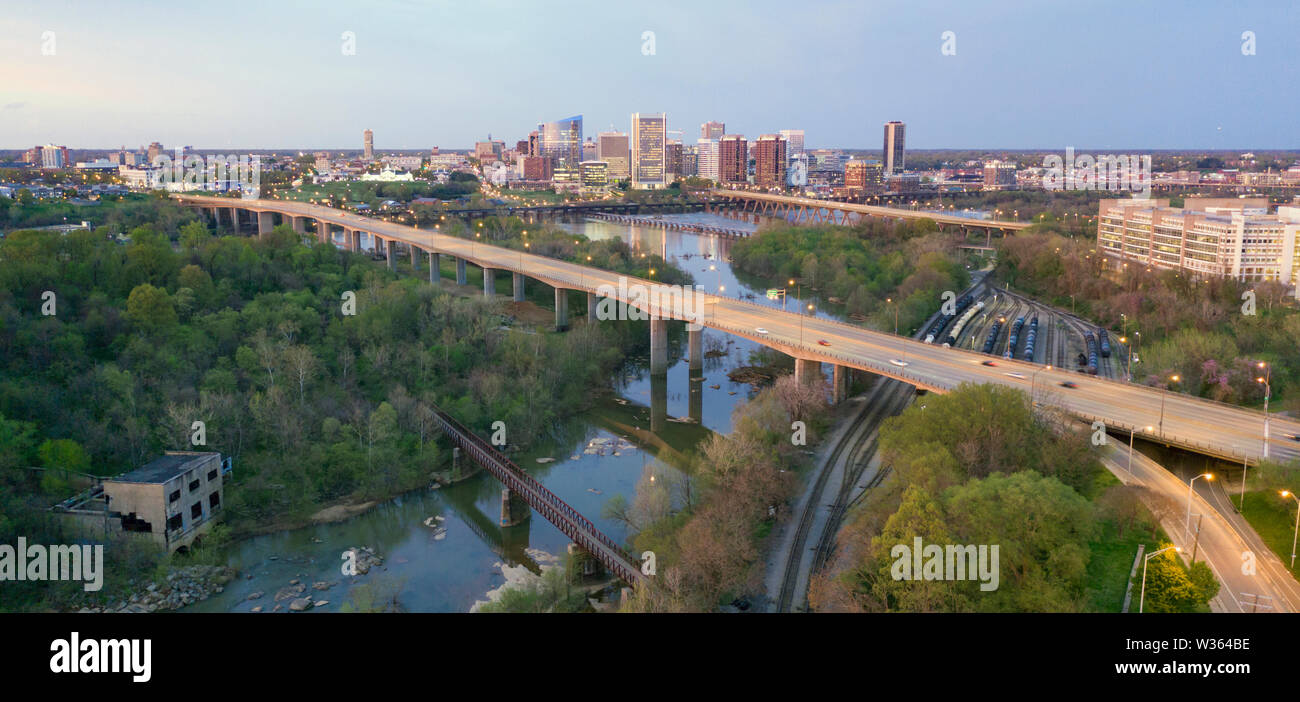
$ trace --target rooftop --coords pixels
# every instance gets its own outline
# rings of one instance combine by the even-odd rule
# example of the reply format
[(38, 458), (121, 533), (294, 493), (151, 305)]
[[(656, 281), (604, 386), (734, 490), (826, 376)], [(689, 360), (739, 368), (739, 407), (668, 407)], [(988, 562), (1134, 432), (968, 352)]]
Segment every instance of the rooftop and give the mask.
[(155, 484), (164, 483), (194, 468), (211, 457), (221, 455), (216, 452), (173, 452), (161, 456), (133, 471), (123, 474), (112, 479), (116, 482)]

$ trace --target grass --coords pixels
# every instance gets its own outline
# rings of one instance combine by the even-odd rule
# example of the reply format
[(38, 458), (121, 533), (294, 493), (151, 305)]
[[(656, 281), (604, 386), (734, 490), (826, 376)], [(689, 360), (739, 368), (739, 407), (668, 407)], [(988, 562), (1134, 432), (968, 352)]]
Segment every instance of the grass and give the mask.
[(1146, 520), (1136, 521), (1122, 536), (1118, 536), (1118, 524), (1113, 520), (1100, 521), (1099, 536), (1089, 544), (1091, 556), (1087, 569), (1086, 600), (1089, 612), (1120, 612), (1138, 546), (1145, 543), (1150, 550), (1152, 545), (1169, 541), (1162, 529), (1156, 528), (1156, 537), (1152, 537), (1152, 524)]
[(1256, 491), (1247, 493), (1243, 515), (1264, 542), (1281, 560), (1284, 565), (1290, 564), (1295, 523), (1296, 506), (1294, 500), (1282, 497), (1271, 491)]

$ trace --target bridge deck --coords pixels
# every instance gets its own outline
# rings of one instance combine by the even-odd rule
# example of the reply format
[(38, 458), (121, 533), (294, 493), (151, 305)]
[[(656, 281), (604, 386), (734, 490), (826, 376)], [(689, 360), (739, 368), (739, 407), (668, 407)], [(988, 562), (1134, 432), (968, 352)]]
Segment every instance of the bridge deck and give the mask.
[(900, 208), (861, 204), (736, 190), (715, 189), (710, 191), (711, 196), (732, 200), (747, 201), (767, 205), (775, 205), (787, 208), (806, 208), (810, 210), (823, 209), (881, 217), (907, 219), (929, 219), (940, 224), (1010, 231), (1023, 230), (1033, 225), (1029, 222), (1012, 222), (996, 220), (986, 220)]
[[(1040, 403), (1123, 430), (1138, 426), (1140, 436), (1202, 453), (1255, 463), (1262, 457), (1264, 416), (1261, 412), (1121, 381), (1097, 378), (1070, 371), (930, 344), (850, 324), (700, 292), (695, 293), (700, 324), (741, 336), (801, 359), (837, 364), (893, 378), (924, 389), (944, 392), (965, 382), (1003, 384), (1030, 393)], [(608, 296), (668, 318), (685, 318), (646, 302), (639, 292), (663, 285), (586, 266), (360, 216), (324, 206), (273, 200), (246, 200), (207, 196), (175, 195), (179, 201), (196, 206), (227, 207), (266, 212), (285, 212), (363, 231), (422, 249), (452, 255), (485, 267), (520, 272), (548, 285)], [(1300, 425), (1300, 421), (1272, 414), (1269, 455), (1276, 461), (1300, 457)], [(992, 359), (997, 366), (982, 365)], [(1161, 427), (1147, 432), (1145, 426)]]

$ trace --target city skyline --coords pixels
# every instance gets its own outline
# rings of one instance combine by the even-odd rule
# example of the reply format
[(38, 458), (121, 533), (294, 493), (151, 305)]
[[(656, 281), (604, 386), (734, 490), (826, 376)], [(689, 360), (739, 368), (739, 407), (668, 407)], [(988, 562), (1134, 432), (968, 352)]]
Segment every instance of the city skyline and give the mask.
[[(1293, 9), (1262, 6), (1244, 11), (1201, 2), (1181, 5), (1176, 12), (1111, 2), (1125, 22), (1103, 8), (1040, 7), (1020, 1), (932, 10), (824, 2), (804, 13), (781, 12), (782, 49), (732, 55), (709, 39), (720, 25), (742, 35), (773, 30), (772, 2), (737, 8), (667, 3), (652, 10), (581, 4), (586, 40), (569, 44), (552, 42), (560, 22), (539, 6), (506, 2), (444, 8), (388, 1), (362, 17), (331, 4), (304, 14), (296, 3), (245, 11), (238, 7), (196, 8), (189, 16), (202, 35), (172, 29), (166, 4), (144, 3), (127, 10), (87, 7), (70, 14), (62, 3), (24, 3), (0, 34), (7, 97), (0, 105), (0, 148), (17, 149), (50, 142), (94, 150), (159, 141), (216, 149), (352, 149), (362, 127), (376, 131), (376, 149), (469, 148), (487, 132), (519, 138), (554, 115), (583, 114), (593, 131), (629, 131), (633, 112), (666, 112), (669, 125), (690, 133), (709, 120), (725, 121), (729, 133), (756, 135), (794, 128), (807, 131), (807, 148), (876, 149), (880, 124), (895, 119), (909, 124), (909, 148), (1059, 149), (1067, 145), (1097, 149), (1300, 149), (1290, 118), (1298, 99), (1282, 87), (1296, 83), (1296, 69), (1285, 61), (1296, 53)], [(1204, 86), (1229, 86), (1246, 100), (1221, 100), (1189, 90), (1188, 74)], [(278, 30), (273, 37), (241, 32), (250, 11)], [(431, 77), (412, 86), (409, 72), (391, 68), (415, 62)], [(253, 59), (208, 60), (214, 35), (222, 37), (220, 55)], [(1254, 32), (1257, 52), (1244, 56), (1242, 33)], [(943, 34), (953, 31), (955, 55), (942, 54)], [(880, 16), (886, 11), (904, 30), (891, 32)], [(833, 109), (810, 108), (812, 96), (824, 96)], [(1014, 85), (1037, 85), (1031, 96), (1016, 95)], [(281, 66), (271, 73), (252, 70), (265, 61)], [(786, 86), (777, 100), (762, 85)], [(1169, 105), (1191, 106), (1172, 120)], [(347, 96), (356, 89), (371, 95), (363, 100)], [(1099, 41), (1118, 50), (1098, 51)]]

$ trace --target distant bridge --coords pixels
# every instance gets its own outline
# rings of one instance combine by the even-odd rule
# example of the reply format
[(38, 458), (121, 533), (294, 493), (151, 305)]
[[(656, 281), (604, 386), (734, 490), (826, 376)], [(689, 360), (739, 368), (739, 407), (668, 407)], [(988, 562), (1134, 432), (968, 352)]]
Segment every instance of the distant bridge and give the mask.
[(1007, 234), (1029, 228), (1033, 223), (982, 219), (895, 207), (879, 206), (739, 190), (714, 189), (709, 192), (713, 197), (731, 203), (740, 203), (742, 212), (785, 218), (795, 214), (796, 221), (823, 222), (846, 225), (854, 221), (860, 221), (868, 216), (902, 220), (930, 219), (942, 228), (953, 227), (968, 230), (998, 231)]

